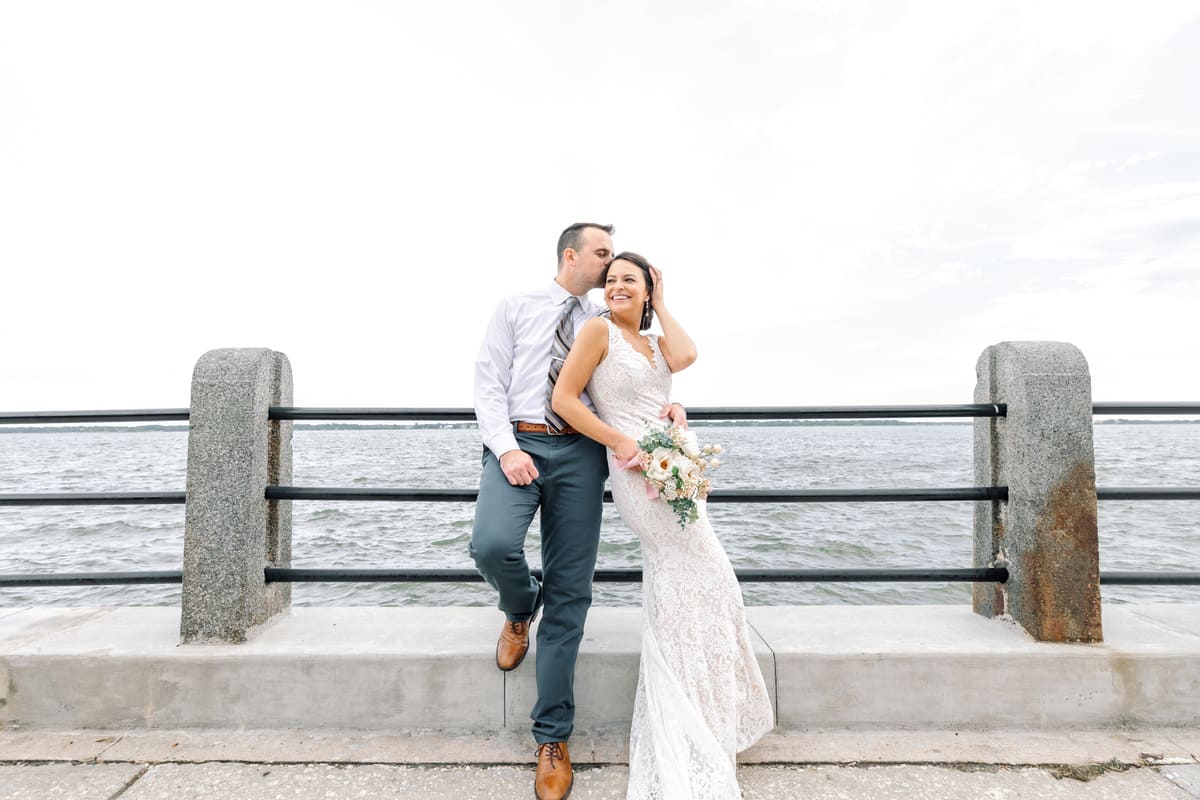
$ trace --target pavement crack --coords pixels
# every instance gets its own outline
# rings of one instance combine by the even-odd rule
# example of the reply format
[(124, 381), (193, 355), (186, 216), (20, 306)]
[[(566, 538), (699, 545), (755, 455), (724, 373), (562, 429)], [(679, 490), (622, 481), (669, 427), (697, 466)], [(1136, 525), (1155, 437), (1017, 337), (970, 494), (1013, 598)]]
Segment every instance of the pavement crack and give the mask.
[(1089, 782), (1107, 773), (1114, 772), (1122, 772), (1137, 768), (1135, 764), (1129, 764), (1114, 758), (1108, 761), (1099, 763), (1057, 765), (1046, 769), (1049, 773), (1059, 780), (1070, 779), (1082, 782)]
[(108, 800), (116, 800), (127, 792), (136, 782), (148, 772), (150, 768), (150, 764), (143, 764), (141, 769), (128, 780), (124, 785), (108, 798)]
[(95, 755), (91, 760), (98, 763), (102, 761), (105, 753), (106, 753), (122, 741), (126, 737), (112, 737), (112, 741)]

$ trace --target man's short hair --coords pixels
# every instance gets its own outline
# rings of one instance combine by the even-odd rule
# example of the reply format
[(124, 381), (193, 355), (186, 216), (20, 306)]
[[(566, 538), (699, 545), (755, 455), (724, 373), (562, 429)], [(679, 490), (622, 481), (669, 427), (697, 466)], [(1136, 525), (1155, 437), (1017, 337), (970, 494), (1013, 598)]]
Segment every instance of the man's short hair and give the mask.
[(594, 228), (602, 230), (611, 235), (616, 226), (585, 222), (573, 223), (561, 232), (557, 245), (557, 263), (561, 265), (566, 249), (578, 250), (581, 242), (583, 231), (588, 228)]

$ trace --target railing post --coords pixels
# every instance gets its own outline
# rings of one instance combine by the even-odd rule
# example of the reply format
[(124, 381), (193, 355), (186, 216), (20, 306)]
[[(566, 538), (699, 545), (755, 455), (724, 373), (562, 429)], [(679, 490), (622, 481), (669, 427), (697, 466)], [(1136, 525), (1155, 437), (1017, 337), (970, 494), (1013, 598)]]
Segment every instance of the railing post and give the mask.
[(978, 485), (1008, 485), (1009, 501), (975, 504), (974, 562), (977, 567), (1007, 563), (1010, 577), (1006, 585), (975, 583), (973, 603), (975, 612), (990, 617), (1007, 613), (1038, 640), (1060, 642), (1100, 642), (1102, 638), (1090, 374), (1085, 358), (1074, 345), (1056, 342), (1005, 342), (988, 347), (978, 360), (975, 402), (1007, 404), (1007, 417), (975, 420), (975, 475)]
[(291, 606), (290, 584), (265, 584), (264, 566), (291, 566), (291, 501), (266, 501), (265, 489), (268, 484), (291, 484), (292, 467), (292, 422), (267, 420), (270, 405), (293, 405), (292, 371), (286, 355), (263, 348), (210, 350), (199, 359), (193, 373), (188, 446), (181, 628), (183, 643), (233, 643), (246, 641), (251, 629)]

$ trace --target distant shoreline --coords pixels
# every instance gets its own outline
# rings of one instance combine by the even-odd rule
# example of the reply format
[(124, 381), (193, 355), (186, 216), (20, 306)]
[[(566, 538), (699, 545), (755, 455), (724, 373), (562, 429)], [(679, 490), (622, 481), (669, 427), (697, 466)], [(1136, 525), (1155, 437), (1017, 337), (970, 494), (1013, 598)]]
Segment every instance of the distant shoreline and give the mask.
[[(692, 421), (691, 426), (698, 427), (833, 427), (948, 425), (966, 426), (974, 424), (972, 420), (934, 421), (894, 419), (864, 420), (711, 420)], [(187, 432), (188, 425), (72, 425), (8, 426), (0, 425), (0, 433), (74, 433), (97, 432), (140, 433), (155, 432)], [(338, 423), (295, 424), (295, 428), (301, 430), (432, 430), (477, 429), (475, 422), (430, 422), (402, 424), (360, 424)], [(1200, 419), (1171, 420), (1117, 419), (1095, 420), (1094, 425), (1189, 425), (1200, 424)]]

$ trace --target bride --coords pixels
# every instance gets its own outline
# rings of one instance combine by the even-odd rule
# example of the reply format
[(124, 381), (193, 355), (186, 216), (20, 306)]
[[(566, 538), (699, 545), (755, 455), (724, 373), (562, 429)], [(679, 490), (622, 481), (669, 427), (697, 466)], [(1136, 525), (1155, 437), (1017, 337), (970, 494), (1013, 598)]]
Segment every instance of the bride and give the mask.
[[(639, 255), (627, 251), (615, 257), (602, 280), (611, 318), (591, 318), (578, 332), (553, 390), (553, 409), (572, 427), (607, 446), (616, 463), (610, 473), (614, 500), (623, 521), (639, 536), (644, 559), (642, 654), (630, 738), (630, 776), (627, 798), (740, 798), (735, 772), (736, 756), (774, 726), (773, 710), (751, 644), (739, 586), (727, 557), (709, 522), (704, 501), (698, 501), (698, 518), (682, 527), (673, 509), (661, 499), (648, 497), (640, 472), (619, 468), (639, 453), (637, 441), (650, 427), (667, 425), (658, 412), (668, 400), (672, 373), (692, 365), (697, 355), (693, 341), (666, 308), (661, 273)], [(659, 317), (663, 335), (644, 334), (655, 314)], [(579, 397), (585, 386), (599, 416), (591, 412)]]

